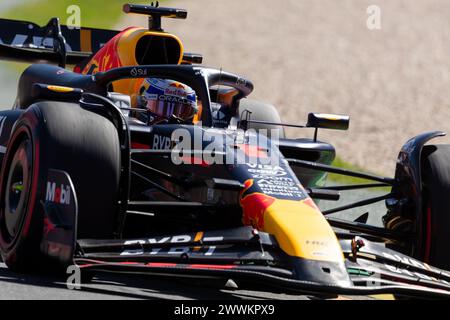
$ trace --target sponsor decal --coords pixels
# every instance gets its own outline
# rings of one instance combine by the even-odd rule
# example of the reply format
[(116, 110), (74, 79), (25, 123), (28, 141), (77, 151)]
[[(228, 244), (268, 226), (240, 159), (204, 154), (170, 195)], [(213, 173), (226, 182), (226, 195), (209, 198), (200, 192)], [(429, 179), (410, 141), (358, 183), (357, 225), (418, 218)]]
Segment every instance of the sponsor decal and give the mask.
[(172, 148), (171, 138), (169, 137), (156, 134), (154, 134), (153, 139), (152, 149), (159, 150), (168, 150)]
[(305, 194), (295, 181), (291, 178), (287, 177), (272, 177), (268, 178), (264, 178), (257, 181), (257, 184), (262, 192), (268, 195), (279, 197), (285, 197), (294, 199), (301, 199), (305, 198)]
[[(207, 256), (213, 255), (216, 248), (216, 246), (208, 246), (204, 247), (201, 253), (198, 247), (192, 248), (188, 246), (174, 246), (167, 248), (152, 248), (146, 252), (143, 248), (137, 249), (127, 249), (122, 251), (121, 255), (156, 255), (161, 254), (178, 255), (185, 254), (191, 252), (197, 252)], [(202, 239), (195, 238), (190, 235), (177, 235), (170, 237), (162, 237), (152, 238), (144, 240), (133, 240), (125, 241), (124, 245), (134, 245), (157, 244), (181, 244), (193, 242), (197, 242)], [(224, 237), (218, 237), (212, 238), (204, 237), (201, 241), (205, 243), (213, 241), (222, 241)], [(203, 234), (199, 233), (202, 238)]]
[(158, 95), (156, 94), (147, 94), (147, 100), (156, 100), (158, 99)]
[(253, 178), (267, 178), (267, 176), (283, 176), (287, 175), (287, 173), (283, 167), (263, 164), (247, 164), (248, 168), (249, 166), (248, 172), (252, 174)]
[(401, 255), (397, 254), (393, 254), (385, 252), (382, 252), (382, 255), (386, 258), (403, 264), (418, 268), (424, 270), (440, 273), (445, 276), (450, 277), (450, 273), (447, 272), (433, 267), (428, 265), (429, 264)]
[(411, 272), (411, 271), (387, 264), (384, 264), (384, 267), (388, 270), (392, 272), (409, 276), (426, 280), (432, 280), (432, 277), (427, 276), (416, 272)]
[(140, 68), (136, 68), (136, 67), (132, 69), (130, 73), (132, 75), (130, 76), (137, 77), (143, 77), (147, 76), (147, 69)]
[[(243, 216), (242, 220), (245, 225), (249, 225), (259, 230), (263, 230), (264, 226), (264, 215), (268, 207), (272, 205), (276, 200), (275, 198), (259, 192), (255, 192), (244, 196), (243, 195), (240, 201), (240, 204), (243, 209)], [(254, 179), (250, 179), (244, 182), (245, 187), (241, 194), (244, 195), (250, 189), (254, 186)]]
[(288, 173), (283, 167), (271, 165), (257, 164), (246, 164), (249, 167), (247, 171), (251, 174), (261, 192), (267, 195), (275, 197), (282, 197), (292, 199), (303, 199), (306, 197), (305, 193), (296, 180), (288, 175)]
[(159, 95), (158, 99), (159, 101), (163, 101), (175, 103), (188, 104), (192, 104), (192, 101), (186, 98), (176, 96), (172, 95)]
[(58, 185), (54, 182), (47, 181), (47, 185), (46, 196), (46, 201), (52, 202), (52, 203), (69, 205), (70, 204), (71, 192), (70, 186), (62, 184)]
[[(378, 278), (385, 278), (391, 280), (393, 276), (391, 274), (396, 274), (400, 276), (404, 276), (412, 278), (416, 281), (419, 286), (421, 282), (419, 281), (424, 280), (436, 283), (442, 285), (450, 286), (449, 282), (443, 279), (439, 279), (435, 277), (426, 275), (419, 272), (411, 271), (407, 269), (385, 263), (382, 268), (376, 267), (378, 266), (366, 265), (364, 267), (367, 272), (373, 273), (374, 276)], [(387, 275), (387, 272), (392, 273)], [(403, 281), (405, 279), (399, 278)]]
[[(399, 254), (392, 252), (383, 252), (380, 254), (393, 262), (387, 262), (380, 264), (380, 267), (372, 265), (369, 261), (360, 260), (357, 262), (368, 271), (372, 272), (382, 278), (392, 279), (392, 276), (396, 274), (400, 276), (404, 276), (412, 278), (420, 285), (420, 281), (424, 280), (437, 283), (443, 285), (450, 286), (449, 282), (441, 278), (436, 277), (431, 274), (425, 274), (411, 269), (410, 266), (427, 271), (431, 271), (446, 277), (450, 277), (450, 274), (446, 271), (432, 267), (427, 264), (401, 254)], [(364, 251), (365, 253), (369, 254), (373, 251)]]
[(164, 89), (164, 94), (167, 95), (186, 97), (187, 97), (187, 92), (185, 86), (181, 85), (183, 84), (172, 83), (169, 87)]

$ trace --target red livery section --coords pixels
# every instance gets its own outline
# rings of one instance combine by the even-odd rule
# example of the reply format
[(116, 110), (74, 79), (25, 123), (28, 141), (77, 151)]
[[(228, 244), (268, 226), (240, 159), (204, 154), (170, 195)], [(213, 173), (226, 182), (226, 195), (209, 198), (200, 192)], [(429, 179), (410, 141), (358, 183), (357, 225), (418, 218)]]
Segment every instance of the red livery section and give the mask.
[(116, 35), (114, 38), (113, 38), (94, 55), (90, 62), (82, 71), (83, 74), (93, 74), (97, 72), (101, 72), (122, 66), (120, 58), (118, 54), (118, 46), (121, 36), (131, 28), (129, 28)]
[[(240, 204), (243, 209), (243, 221), (244, 225), (252, 226), (261, 231), (264, 227), (264, 214), (267, 208), (274, 203), (276, 199), (270, 196), (268, 196), (262, 193), (255, 192), (241, 197)], [(247, 191), (253, 186), (254, 180), (250, 179), (244, 182), (245, 189), (242, 192), (242, 196)]]
[(198, 264), (191, 264), (193, 265), (188, 265), (188, 268), (197, 269), (232, 269), (236, 267), (235, 265), (216, 265)]

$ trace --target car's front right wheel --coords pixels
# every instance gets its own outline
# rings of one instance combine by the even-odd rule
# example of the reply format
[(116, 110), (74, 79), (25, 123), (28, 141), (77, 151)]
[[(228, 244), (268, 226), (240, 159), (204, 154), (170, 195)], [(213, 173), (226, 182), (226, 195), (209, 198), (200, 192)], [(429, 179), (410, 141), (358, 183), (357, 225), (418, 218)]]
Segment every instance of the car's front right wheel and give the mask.
[(422, 236), (419, 240), (419, 254), (421, 259), (429, 264), (443, 269), (450, 270), (450, 170), (450, 145), (429, 145), (424, 147), (422, 154), (422, 165), (421, 169), (422, 175), (424, 205), (422, 219)]

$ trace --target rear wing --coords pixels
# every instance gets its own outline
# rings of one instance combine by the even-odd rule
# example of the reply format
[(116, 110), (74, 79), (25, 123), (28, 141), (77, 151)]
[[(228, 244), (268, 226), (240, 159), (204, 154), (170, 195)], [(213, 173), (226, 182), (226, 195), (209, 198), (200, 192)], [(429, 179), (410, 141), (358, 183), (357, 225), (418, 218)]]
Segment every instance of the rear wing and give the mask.
[(97, 51), (112, 38), (120, 32), (118, 31), (89, 28), (71, 28), (64, 25), (60, 25), (58, 18), (53, 18), (47, 25), (42, 27), (30, 22), (5, 19), (0, 19), (0, 59), (12, 61), (33, 63), (38, 62), (56, 63), (63, 67), (67, 64), (74, 65), (80, 63)]

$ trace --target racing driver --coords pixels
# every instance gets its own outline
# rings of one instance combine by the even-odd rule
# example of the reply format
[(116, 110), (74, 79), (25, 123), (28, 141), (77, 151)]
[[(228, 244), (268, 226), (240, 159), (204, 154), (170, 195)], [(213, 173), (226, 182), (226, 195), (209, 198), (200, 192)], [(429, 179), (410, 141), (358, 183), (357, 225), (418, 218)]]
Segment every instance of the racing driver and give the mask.
[(198, 112), (197, 97), (195, 91), (190, 87), (174, 80), (154, 78), (146, 78), (143, 82), (139, 89), (139, 93), (132, 98), (132, 106), (137, 109), (137, 116), (139, 120), (147, 124), (170, 123), (192, 123), (194, 117)]

